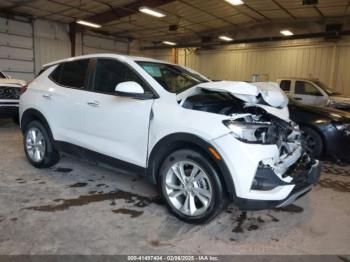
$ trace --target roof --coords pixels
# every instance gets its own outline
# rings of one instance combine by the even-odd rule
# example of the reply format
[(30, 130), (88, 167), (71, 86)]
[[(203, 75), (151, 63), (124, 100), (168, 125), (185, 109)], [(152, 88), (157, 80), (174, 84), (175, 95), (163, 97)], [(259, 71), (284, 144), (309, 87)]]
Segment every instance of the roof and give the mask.
[(121, 60), (128, 61), (126, 60), (139, 61), (154, 62), (170, 64), (168, 62), (160, 60), (150, 58), (134, 56), (125, 55), (110, 53), (101, 53), (99, 54), (92, 54), (80, 56), (73, 57), (59, 60), (48, 63), (43, 65), (43, 67), (48, 67), (57, 64), (65, 62), (74, 61), (83, 59), (96, 58), (115, 58)]
[(315, 78), (311, 78), (299, 77), (278, 77), (277, 80), (297, 80), (312, 81), (317, 81), (320, 79)]

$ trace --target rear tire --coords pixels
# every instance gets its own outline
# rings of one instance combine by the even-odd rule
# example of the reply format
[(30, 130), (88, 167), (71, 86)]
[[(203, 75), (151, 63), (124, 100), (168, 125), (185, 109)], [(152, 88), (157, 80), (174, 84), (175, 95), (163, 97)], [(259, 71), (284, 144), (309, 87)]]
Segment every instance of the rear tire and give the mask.
[(311, 128), (307, 127), (302, 127), (301, 129), (303, 132), (303, 145), (307, 153), (309, 153), (311, 157), (316, 157), (316, 158), (321, 156), (323, 152), (323, 141), (321, 136), (316, 131)]
[(196, 224), (205, 223), (210, 221), (221, 212), (226, 203), (223, 187), (219, 176), (209, 158), (196, 151), (188, 149), (182, 149), (172, 153), (165, 158), (160, 170), (160, 184), (162, 196), (171, 212), (177, 217), (182, 220), (189, 223)]
[(45, 127), (38, 121), (31, 121), (25, 128), (23, 141), (24, 143), (24, 150), (27, 157), (30, 163), (37, 168), (47, 168), (52, 166), (56, 164), (59, 160), (59, 153), (54, 149), (53, 142), (50, 137)]

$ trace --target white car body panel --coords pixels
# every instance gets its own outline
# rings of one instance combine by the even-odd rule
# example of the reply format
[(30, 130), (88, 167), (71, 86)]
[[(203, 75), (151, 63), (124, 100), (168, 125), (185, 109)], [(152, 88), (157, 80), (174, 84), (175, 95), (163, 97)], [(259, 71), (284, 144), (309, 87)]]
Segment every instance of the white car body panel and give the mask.
[[(177, 95), (167, 91), (134, 61), (167, 62), (150, 59), (109, 54), (86, 55), (84, 58), (109, 58), (124, 61), (142, 76), (161, 98), (150, 100), (137, 100), (129, 98), (84, 91), (60, 86), (49, 79), (48, 75), (55, 69), (57, 63), (74, 60), (75, 58), (66, 59), (45, 65), (50, 68), (43, 72), (39, 77), (29, 84), (28, 91), (21, 96), (20, 111), (21, 117), (25, 110), (32, 108), (42, 112), (50, 127), (55, 140), (70, 143), (146, 168), (149, 155), (152, 150), (161, 139), (171, 134), (180, 133), (192, 134), (214, 145), (218, 150), (229, 169), (234, 183), (237, 196), (248, 199), (273, 200), (281, 200), (287, 197), (293, 189), (293, 185), (280, 186), (272, 190), (264, 191), (250, 190), (258, 165), (260, 161), (270, 165), (278, 172), (282, 172), (292, 164), (295, 158), (299, 158), (301, 154), (301, 148), (298, 144), (293, 154), (293, 159), (281, 163), (277, 145), (266, 145), (245, 143), (235, 138), (228, 127), (223, 124), (224, 120), (234, 119), (234, 116), (230, 116), (193, 110), (182, 107), (185, 100), (189, 97), (199, 93), (204, 89), (217, 92), (228, 92), (245, 102), (247, 106), (257, 106), (285, 121), (290, 122), (287, 105), (288, 99), (274, 83), (258, 83), (252, 84), (241, 82), (209, 82), (200, 84)], [(92, 107), (86, 103), (96, 100), (100, 106)], [(260, 104), (257, 95), (261, 94), (267, 104)], [(282, 181), (289, 182), (292, 178), (279, 176)], [(149, 119), (152, 110), (153, 118)]]
[(10, 78), (8, 79), (0, 78), (0, 85), (5, 84), (3, 85), (7, 85), (11, 84), (16, 85), (21, 87), (26, 85), (26, 81), (22, 80), (14, 79)]

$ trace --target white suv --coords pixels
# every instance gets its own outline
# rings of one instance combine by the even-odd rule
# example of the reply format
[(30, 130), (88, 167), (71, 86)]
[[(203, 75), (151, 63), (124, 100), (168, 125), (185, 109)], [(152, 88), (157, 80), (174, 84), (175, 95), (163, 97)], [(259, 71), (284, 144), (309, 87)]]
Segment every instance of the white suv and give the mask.
[(288, 99), (275, 83), (213, 82), (193, 70), (161, 61), (151, 59), (111, 54), (100, 54), (72, 58), (45, 65), (43, 71), (20, 97), (21, 128), (24, 134), (24, 148), (29, 161), (36, 167), (40, 168), (53, 166), (59, 159), (59, 151), (77, 153), (148, 176), (154, 183), (158, 184), (161, 194), (171, 211), (179, 218), (192, 223), (207, 222), (220, 212), (228, 199), (243, 209), (261, 209), (285, 206), (310, 190), (320, 175), (319, 161), (310, 159), (304, 152), (300, 140), (300, 132), (297, 126), (290, 121), (287, 107)]

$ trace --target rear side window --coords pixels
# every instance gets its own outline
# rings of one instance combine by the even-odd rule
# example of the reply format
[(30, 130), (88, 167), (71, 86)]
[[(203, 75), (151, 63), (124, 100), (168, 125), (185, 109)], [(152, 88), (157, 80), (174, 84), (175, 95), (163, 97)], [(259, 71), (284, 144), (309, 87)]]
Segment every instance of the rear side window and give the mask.
[(120, 83), (128, 81), (132, 81), (136, 82), (141, 85), (144, 89), (145, 93), (151, 93), (147, 89), (145, 84), (141, 78), (127, 66), (123, 63), (113, 59), (98, 59), (97, 62), (95, 76), (94, 87), (94, 91), (110, 94), (114, 94), (116, 86)]
[(289, 80), (282, 80), (280, 83), (280, 87), (283, 91), (288, 92), (290, 91), (291, 83), (291, 81)]
[(80, 89), (84, 89), (85, 87), (85, 80), (86, 78), (89, 61), (90, 60), (77, 60), (79, 61), (66, 62), (58, 66), (53, 72), (50, 76), (51, 79), (57, 83), (64, 86), (74, 88)]

